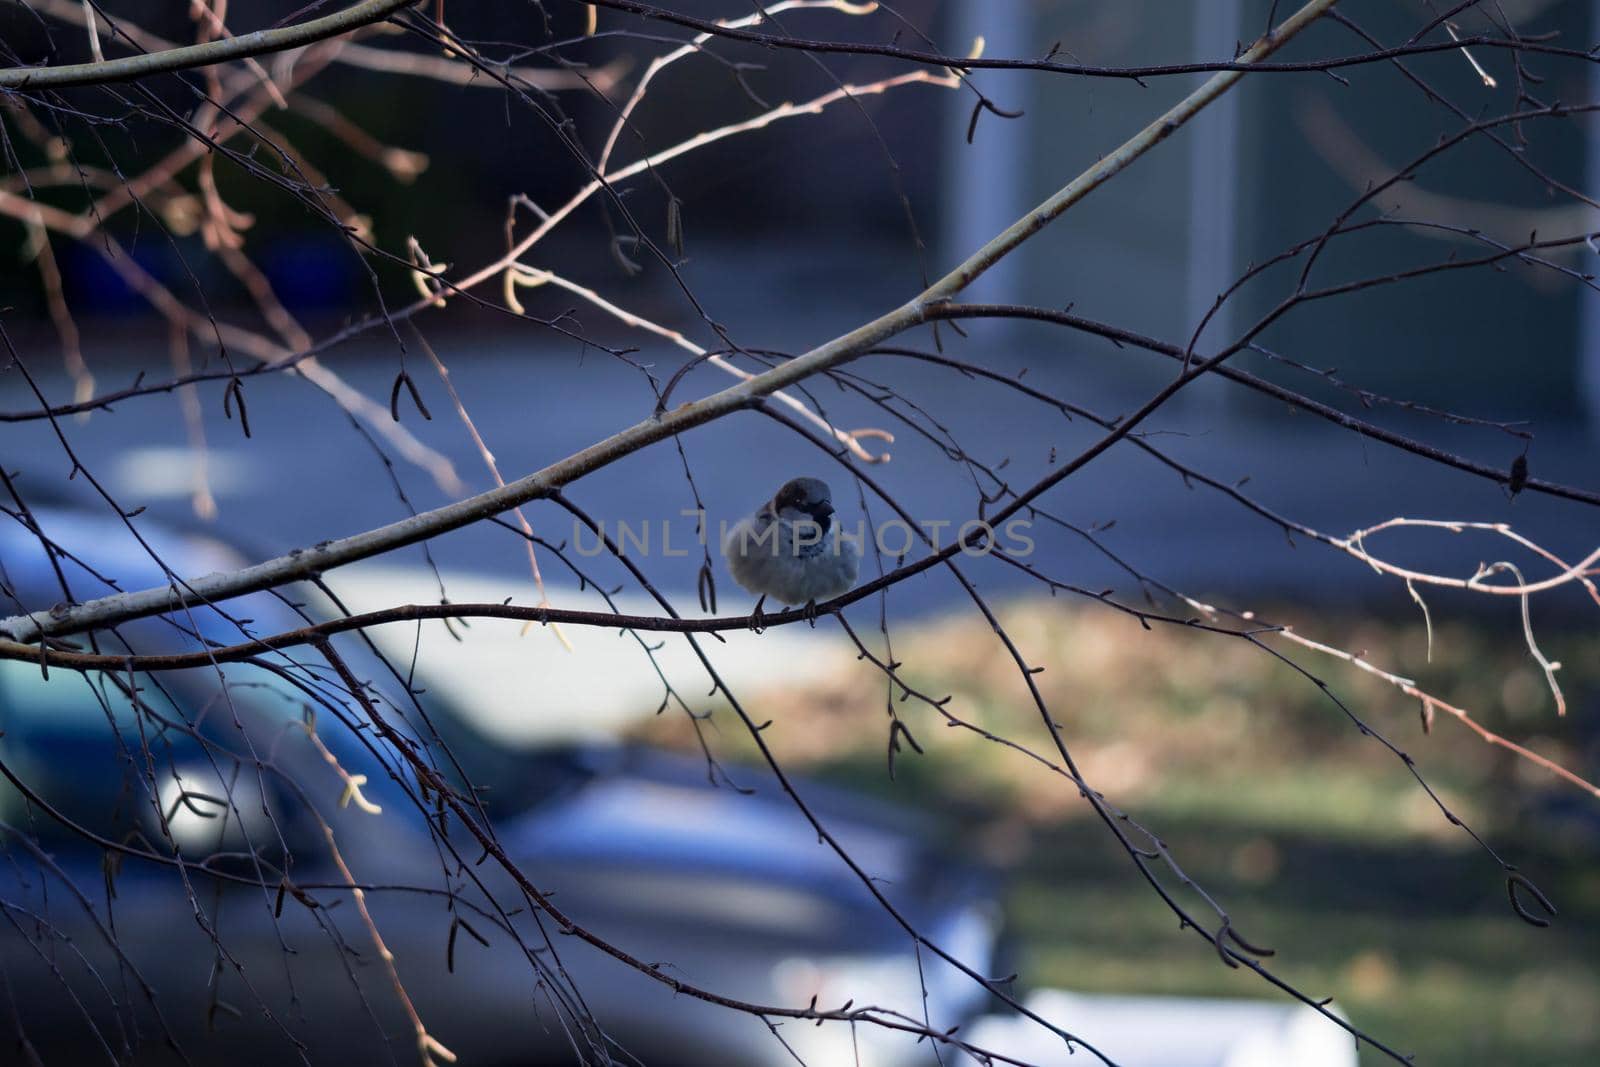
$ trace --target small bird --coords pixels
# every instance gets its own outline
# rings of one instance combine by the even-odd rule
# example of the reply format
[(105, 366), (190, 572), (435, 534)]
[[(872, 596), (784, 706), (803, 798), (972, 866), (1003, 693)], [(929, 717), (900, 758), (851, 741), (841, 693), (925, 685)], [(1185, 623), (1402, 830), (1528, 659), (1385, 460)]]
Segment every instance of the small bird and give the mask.
[(752, 627), (759, 629), (762, 605), (768, 595), (784, 604), (814, 610), (816, 602), (840, 595), (856, 583), (861, 550), (854, 539), (842, 533), (835, 521), (829, 486), (819, 478), (801, 477), (786, 482), (773, 498), (728, 530), (722, 545), (731, 575), (742, 588), (760, 597), (752, 614)]

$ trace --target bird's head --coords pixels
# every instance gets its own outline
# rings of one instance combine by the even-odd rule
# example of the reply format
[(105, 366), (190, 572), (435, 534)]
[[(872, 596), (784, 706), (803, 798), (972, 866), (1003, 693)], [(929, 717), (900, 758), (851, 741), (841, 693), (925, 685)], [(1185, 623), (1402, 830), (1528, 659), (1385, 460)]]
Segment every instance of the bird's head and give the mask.
[(834, 513), (830, 489), (824, 481), (811, 477), (799, 477), (786, 482), (772, 500), (772, 509), (779, 517), (792, 521), (812, 520), (826, 530)]

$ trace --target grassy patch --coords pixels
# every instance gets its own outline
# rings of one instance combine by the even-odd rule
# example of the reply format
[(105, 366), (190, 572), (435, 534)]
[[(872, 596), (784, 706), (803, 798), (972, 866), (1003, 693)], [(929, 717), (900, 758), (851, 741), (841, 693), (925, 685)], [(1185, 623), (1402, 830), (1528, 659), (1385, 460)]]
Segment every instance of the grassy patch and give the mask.
[[(1366, 671), (1272, 637), (1263, 639), (1327, 684), (1328, 691), (1270, 654), (1241, 640), (1178, 627), (1141, 628), (1135, 620), (1046, 601), (1009, 605), (1001, 617), (1031, 666), (1045, 668), (1033, 677), (1086, 779), (1165, 841), (1186, 871), (1228, 907), (1239, 930), (1279, 950), (1272, 969), (1315, 996), (1333, 995), (1356, 1023), (1425, 1064), (1496, 1063), (1548, 1066), (1600, 1063), (1600, 801), (1474, 735), (1442, 713), (1424, 733), (1418, 701)], [(1029, 693), (1005, 650), (981, 622), (951, 618), (894, 635), (904, 683), (944, 705), (961, 724), (894, 688), (867, 663), (844, 666), (805, 689), (764, 694), (750, 707), (788, 767), (947, 814), (964, 824), (976, 849), (1009, 865), (1015, 875), (1010, 911), (1028, 982), (1094, 991), (1271, 997), (1273, 991), (1247, 972), (1225, 970), (1208, 944), (1179, 927), (1067, 780), (994, 736), (1060, 762)], [(1569, 714), (1562, 720), (1515, 622), (1437, 624), (1431, 642), (1420, 623), (1317, 618), (1305, 636), (1349, 649), (1473, 714), (1481, 723), (1593, 779), (1600, 745), (1600, 633), (1547, 624), (1538, 635), (1546, 655), (1560, 661)], [(1495, 861), (1443, 815), (1400, 759), (1351, 720), (1352, 714), (1407, 753), (1449, 809), (1545, 889), (1562, 911), (1551, 930), (1534, 929), (1512, 915)], [(904, 721), (924, 752), (901, 751), (893, 781), (884, 771), (890, 711)], [(724, 711), (710, 739), (722, 759), (748, 759), (750, 749)], [(647, 728), (651, 740), (692, 747), (685, 720), (662, 717)], [(1204, 903), (1169, 876), (1174, 893), (1202, 915)]]

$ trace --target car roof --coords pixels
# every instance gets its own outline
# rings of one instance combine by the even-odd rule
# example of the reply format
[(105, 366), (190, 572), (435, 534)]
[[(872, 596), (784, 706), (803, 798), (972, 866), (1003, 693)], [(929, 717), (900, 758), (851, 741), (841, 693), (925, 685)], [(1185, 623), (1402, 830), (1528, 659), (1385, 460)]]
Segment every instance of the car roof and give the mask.
[[(45, 540), (18, 520), (0, 521), (0, 574), (6, 611), (43, 612), (69, 599), (61, 584), (64, 580), (73, 600), (81, 602), (116, 592), (165, 585), (172, 581), (163, 563), (181, 579), (244, 566), (245, 556), (217, 537), (197, 531), (182, 530), (147, 519), (120, 520), (112, 514), (84, 509), (47, 507), (31, 511)], [(265, 624), (298, 625), (289, 609), (265, 593), (229, 601), (224, 611), (198, 606), (189, 611), (189, 621), (208, 639), (227, 642), (241, 640), (240, 630), (229, 618), (254, 618)], [(188, 644), (190, 639), (170, 626), (145, 623), (133, 625), (147, 651), (165, 651)]]

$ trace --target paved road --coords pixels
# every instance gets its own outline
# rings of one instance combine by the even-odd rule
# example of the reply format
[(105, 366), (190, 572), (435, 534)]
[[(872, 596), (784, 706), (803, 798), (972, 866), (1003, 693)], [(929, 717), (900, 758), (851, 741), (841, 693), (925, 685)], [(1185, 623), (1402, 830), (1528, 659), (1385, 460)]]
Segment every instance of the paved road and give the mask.
[[(1600, 520), (1592, 509), (1524, 494), (1512, 501), (1496, 486), (1434, 466), (1303, 415), (1290, 416), (1202, 388), (1148, 423), (1152, 443), (1228, 483), (1248, 476), (1247, 492), (1284, 515), (1339, 535), (1397, 516), (1508, 521), (1573, 559), (1600, 544)], [(1397, 611), (1412, 611), (1404, 586), (1315, 543), (1292, 547), (1282, 532), (1214, 490), (1191, 486), (1129, 444), (1118, 444), (1050, 493), (1049, 506), (1084, 527), (1116, 522), (1100, 539), (1129, 563), (1188, 592), (1242, 607), (1285, 598), (1362, 598)], [(300, 379), (273, 376), (248, 384), (252, 440), (223, 416), (220, 388), (207, 387), (203, 406), (218, 530), (263, 557), (390, 521), (406, 513), (378, 455), (329, 400)], [(500, 738), (517, 743), (609, 733), (658, 706), (661, 682), (634, 643), (610, 633), (573, 634), (579, 655), (566, 655), (550, 637), (483, 622), (465, 646), (430, 628), (421, 662), (435, 691), (452, 693)], [(654, 397), (640, 373), (601, 353), (538, 341), (445, 335), (433, 338), (462, 397), (508, 479), (536, 469), (647, 415)], [(899, 388), (967, 448), (1023, 486), (1097, 439), (1095, 427), (942, 368), (877, 358), (853, 369)], [(59, 425), (80, 457), (124, 505), (189, 524), (192, 463), (176, 398), (159, 396)], [(652, 532), (644, 567), (684, 610), (693, 608), (698, 555), (665, 555), (659, 530), (670, 522), (672, 551), (693, 550), (694, 522), (679, 513), (692, 503), (677, 450), (665, 443), (599, 471), (572, 487), (571, 496), (615, 533), (619, 521)], [(953, 352), (1104, 413), (1129, 411), (1170, 372), (1105, 344), (992, 332), (945, 340)], [(830, 458), (759, 415), (748, 413), (696, 431), (682, 442), (713, 527), (754, 507), (786, 477), (812, 471), (846, 486)], [(535, 599), (521, 543), (504, 530), (487, 525), (451, 534), (431, 545), (454, 599)], [(898, 426), (892, 461), (871, 469), (918, 519), (961, 521), (975, 513), (973, 482), (923, 437)], [(747, 697), (847, 652), (836, 634), (791, 629), (712, 648), (718, 666)], [(1066, 582), (1135, 594), (1128, 575), (1073, 533), (1037, 525), (1031, 565)], [(337, 586), (358, 610), (437, 596), (416, 548), (337, 577)], [(435, 419), (430, 424), (408, 410), (405, 425), (452, 461), (472, 490), (491, 484), (437, 377), (415, 353), (410, 360)], [(59, 490), (70, 468), (47, 423), (0, 426), (0, 453), (30, 491)], [(865, 317), (873, 309), (844, 297), (787, 336), (769, 337), (755, 327), (786, 317), (751, 302), (730, 323), (739, 336), (797, 349)], [(1463, 574), (1504, 549), (1480, 537), (1434, 533), (1385, 541), (1402, 560)], [(1544, 477), (1600, 486), (1595, 442), (1560, 427), (1542, 430), (1531, 464)], [(386, 400), (396, 367), (391, 349), (377, 342), (336, 350), (329, 362), (367, 394)], [(890, 614), (903, 618), (963, 604), (966, 594), (937, 567), (895, 588)], [(1515, 443), (1497, 432), (1425, 423), (1412, 425), (1437, 443), (1497, 464), (1510, 463)], [(842, 426), (887, 425), (884, 414), (827, 383), (812, 392)], [(984, 592), (1003, 595), (1031, 588), (1028, 578), (991, 559), (963, 564)], [(549, 553), (541, 554), (555, 603), (599, 607)], [(395, 475), (418, 508), (449, 499), (420, 469), (398, 460)], [(574, 524), (558, 507), (542, 502), (526, 509), (538, 533), (554, 541), (572, 541)], [(674, 682), (703, 694), (697, 665), (681, 642), (669, 642), (662, 665)], [(725, 384), (720, 372), (702, 367), (683, 384), (683, 397)], [(0, 376), (0, 409), (27, 405), (16, 374)], [(719, 569), (722, 610), (744, 610), (749, 601)], [(576, 557), (608, 586), (626, 578), (609, 560)], [(408, 658), (414, 629), (381, 633), (392, 653)], [(70, 384), (51, 376), (44, 386), (57, 399), (70, 395)], [(663, 378), (680, 364), (676, 354), (656, 352)], [(80, 478), (65, 487), (77, 499), (93, 497)], [(622, 609), (649, 611), (648, 601), (629, 596)], [(847, 516), (858, 514), (848, 491), (837, 493)], [(1433, 596), (1435, 615), (1461, 605)]]
[[(1581, 555), (1600, 541), (1600, 520), (1592, 509), (1524, 494), (1512, 502), (1497, 486), (1434, 466), (1326, 424), (1205, 389), (1147, 423), (1153, 443), (1229, 483), (1249, 476), (1246, 491), (1283, 514), (1336, 534), (1395, 516), (1508, 521), (1570, 555)], [(1283, 595), (1379, 597), (1398, 607), (1408, 603), (1404, 589), (1335, 552), (1305, 544), (1292, 548), (1283, 533), (1213, 490), (1186, 484), (1130, 445), (1122, 443), (1056, 488), (1047, 499), (1060, 516), (1086, 526), (1116, 521), (1102, 540), (1136, 567), (1188, 590), (1245, 604)], [(220, 387), (206, 388), (204, 409), (219, 529), (266, 554), (352, 532), (405, 514), (379, 458), (330, 402), (299, 379), (254, 379), (248, 387), (253, 440), (224, 418)], [(523, 474), (637, 420), (651, 409), (653, 395), (638, 372), (603, 354), (530, 338), (435, 337), (455, 383), (508, 479)], [(974, 453), (1004, 468), (1013, 485), (1026, 485), (1097, 438), (1095, 427), (942, 368), (882, 358), (858, 365), (859, 372), (900, 387)], [(128, 507), (148, 504), (153, 514), (186, 518), (190, 463), (176, 398), (159, 396), (61, 425), (84, 461)], [(991, 334), (964, 341), (946, 336), (951, 350), (1036, 386), (1108, 413), (1127, 411), (1169, 371), (1140, 354), (1089, 341)], [(749, 413), (695, 432), (682, 442), (713, 523), (738, 517), (794, 473), (816, 472), (844, 484), (831, 459), (759, 415)], [(674, 551), (692, 541), (693, 522), (678, 515), (691, 501), (677, 450), (665, 443), (583, 479), (571, 496), (607, 523), (654, 524), (649, 571), (669, 591), (693, 590), (697, 558), (661, 556), (659, 524), (670, 519)], [(898, 426), (892, 461), (871, 471), (920, 519), (962, 521), (974, 513), (973, 483), (929, 442)], [(491, 483), (437, 379), (415, 353), (411, 359), (435, 421), (407, 412), (406, 425), (452, 461), (473, 490)], [(1033, 565), (1061, 579), (1093, 587), (1131, 588), (1127, 575), (1071, 533), (1036, 525)], [(488, 526), (451, 535), (431, 546), (438, 561), (451, 568), (514, 578), (526, 572), (526, 558), (512, 535)], [(34, 491), (61, 487), (69, 468), (46, 423), (0, 426), (6, 461)], [(1532, 455), (1535, 474), (1600, 486), (1595, 442), (1570, 427), (1544, 429)], [(1388, 542), (1406, 559), (1460, 572), (1505, 553), (1481, 537), (1407, 534)], [(370, 395), (386, 400), (396, 367), (391, 349), (378, 342), (336, 350), (329, 362)], [(1502, 466), (1515, 454), (1515, 441), (1496, 432), (1427, 422), (1410, 424), (1436, 442)], [(963, 599), (957, 584), (937, 569), (900, 587), (895, 602), (900, 611), (923, 612)], [(798, 347), (849, 323), (865, 309), (844, 300), (765, 343)], [(882, 412), (826, 383), (813, 392), (842, 426), (890, 425)], [(417, 507), (432, 507), (448, 499), (422, 472), (400, 460), (397, 474)], [(1015, 591), (1028, 580), (994, 561), (975, 561), (969, 570), (986, 590)], [(553, 504), (537, 504), (527, 511), (541, 535), (570, 541), (573, 522)], [(12, 411), (27, 403), (16, 375), (0, 376), (0, 406)], [(684, 396), (725, 384), (720, 372), (703, 367), (682, 386)], [(662, 376), (680, 364), (676, 353), (657, 350)], [(747, 319), (773, 321), (773, 308), (749, 307)], [(720, 587), (728, 604), (744, 602), (724, 576)], [(49, 379), (51, 396), (68, 396), (67, 383)], [(88, 493), (81, 480), (67, 487), (78, 498)], [(620, 572), (592, 560), (613, 581)]]

